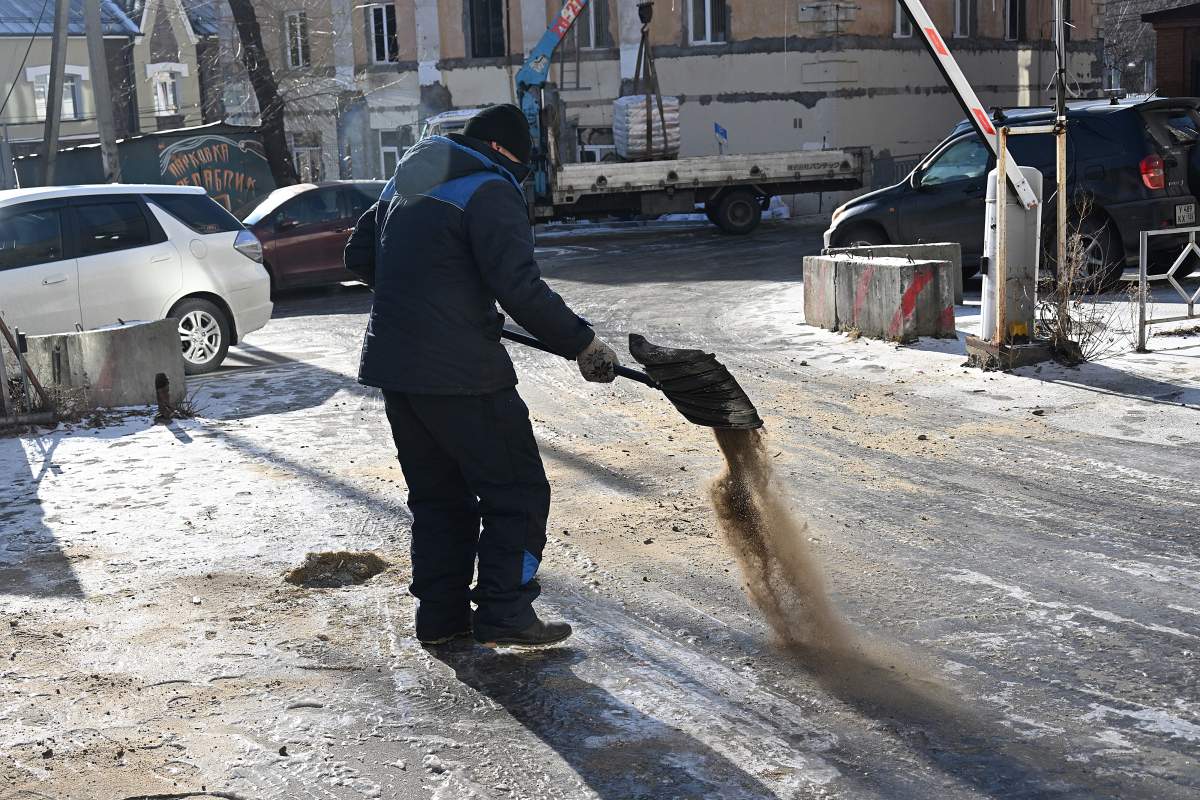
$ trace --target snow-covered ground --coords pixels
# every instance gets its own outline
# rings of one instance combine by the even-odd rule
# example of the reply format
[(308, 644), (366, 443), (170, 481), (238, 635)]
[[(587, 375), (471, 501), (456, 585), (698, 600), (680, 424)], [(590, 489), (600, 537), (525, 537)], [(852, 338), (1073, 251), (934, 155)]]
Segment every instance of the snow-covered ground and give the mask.
[[(864, 659), (834, 672), (772, 648), (764, 625), (745, 599), (705, 501), (704, 484), (720, 467), (710, 437), (640, 385), (585, 385), (569, 363), (535, 352), (512, 350), (555, 492), (542, 610), (578, 625), (566, 647), (528, 655), (463, 646), (428, 652), (412, 640), (403, 484), (377, 394), (353, 382), (369, 294), (352, 288), (284, 297), (274, 321), (233, 354), (229, 370), (191, 382), (200, 417), (157, 426), (139, 410), (97, 428), (75, 425), (0, 440), (0, 797), (473, 798), (1184, 798), (1199, 792), (1200, 560), (1195, 548), (1200, 495), (1200, 335), (1153, 337), (1150, 354), (1119, 353), (1075, 369), (1048, 365), (1000, 375), (963, 368), (963, 337), (977, 326), (977, 305), (958, 308), (959, 339), (896, 347), (803, 326), (799, 259), (820, 232), (781, 224), (740, 242), (704, 231), (556, 237), (541, 253), (553, 283), (610, 340), (635, 330), (658, 342), (716, 350), (761, 407), (781, 479), (805, 517), (839, 609), (869, 643)], [(374, 550), (391, 566), (363, 586), (304, 590), (281, 580), (309, 551)]]

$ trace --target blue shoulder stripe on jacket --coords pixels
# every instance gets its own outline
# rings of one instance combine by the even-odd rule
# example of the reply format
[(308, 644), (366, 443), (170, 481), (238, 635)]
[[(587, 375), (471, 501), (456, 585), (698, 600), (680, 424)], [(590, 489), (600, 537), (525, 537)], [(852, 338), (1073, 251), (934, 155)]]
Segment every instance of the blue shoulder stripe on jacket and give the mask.
[(492, 172), (477, 172), (440, 184), (420, 194), (454, 205), (461, 211), (465, 211), (466, 206), (477, 189), (485, 183), (505, 179), (501, 176)]

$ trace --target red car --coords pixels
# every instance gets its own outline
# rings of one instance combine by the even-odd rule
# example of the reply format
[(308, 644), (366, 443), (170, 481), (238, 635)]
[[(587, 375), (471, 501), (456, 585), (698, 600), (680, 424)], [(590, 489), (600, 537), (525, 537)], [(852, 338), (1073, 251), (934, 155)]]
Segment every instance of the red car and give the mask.
[(377, 200), (385, 185), (384, 181), (342, 181), (319, 184), (299, 184), (275, 190), (242, 221), (262, 243), (264, 265), (270, 274), (273, 290), (342, 282), (357, 279), (343, 266), (343, 249), (360, 215)]

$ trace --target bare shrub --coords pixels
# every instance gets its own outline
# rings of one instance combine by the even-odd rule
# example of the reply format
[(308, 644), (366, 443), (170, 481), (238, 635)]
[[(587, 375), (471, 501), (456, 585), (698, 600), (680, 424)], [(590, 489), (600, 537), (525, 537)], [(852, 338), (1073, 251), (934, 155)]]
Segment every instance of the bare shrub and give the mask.
[(1114, 302), (1113, 298), (1102, 294), (1108, 277), (1106, 268), (1107, 258), (1095, 229), (1089, 229), (1080, 221), (1088, 218), (1088, 203), (1082, 203), (1075, 221), (1068, 224), (1064, 264), (1056, 264), (1057, 253), (1044, 253), (1044, 260), (1055, 268), (1045, 271), (1038, 293), (1037, 312), (1038, 337), (1048, 340), (1058, 360), (1072, 365), (1132, 349), (1138, 297), (1136, 284), (1129, 290), (1126, 302)]

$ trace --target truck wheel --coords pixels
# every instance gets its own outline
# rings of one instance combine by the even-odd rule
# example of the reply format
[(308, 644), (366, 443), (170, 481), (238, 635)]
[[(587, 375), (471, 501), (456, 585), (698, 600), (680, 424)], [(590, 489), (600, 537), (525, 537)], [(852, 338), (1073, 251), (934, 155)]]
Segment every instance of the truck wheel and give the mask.
[(758, 226), (762, 215), (762, 209), (756, 194), (746, 190), (736, 190), (723, 195), (720, 199), (715, 212), (715, 223), (726, 233), (738, 235), (748, 234)]

